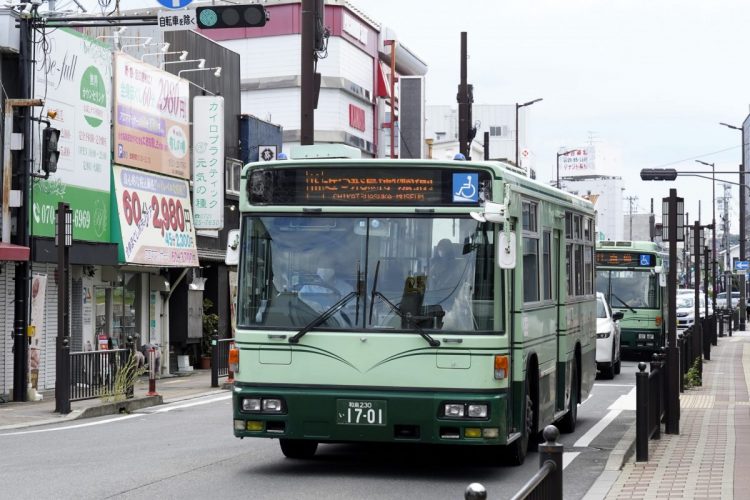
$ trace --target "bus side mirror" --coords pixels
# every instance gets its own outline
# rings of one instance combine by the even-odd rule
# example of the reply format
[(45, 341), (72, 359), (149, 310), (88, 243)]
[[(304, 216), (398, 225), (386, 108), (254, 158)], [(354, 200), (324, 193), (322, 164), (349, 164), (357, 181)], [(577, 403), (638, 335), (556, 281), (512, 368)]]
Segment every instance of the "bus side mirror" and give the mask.
[(496, 260), (500, 268), (505, 269), (514, 269), (516, 266), (516, 238), (515, 233), (510, 232), (506, 235), (505, 231), (500, 231), (498, 239)]

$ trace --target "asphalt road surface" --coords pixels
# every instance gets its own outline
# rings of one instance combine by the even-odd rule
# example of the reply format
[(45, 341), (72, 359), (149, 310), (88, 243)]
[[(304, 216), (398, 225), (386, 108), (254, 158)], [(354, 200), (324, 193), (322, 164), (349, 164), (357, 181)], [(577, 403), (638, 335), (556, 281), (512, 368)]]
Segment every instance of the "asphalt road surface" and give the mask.
[[(230, 393), (150, 408), (128, 415), (74, 421), (59, 425), (0, 433), (0, 498), (27, 498), (122, 498), (145, 499), (167, 498), (252, 499), (345, 499), (360, 498), (461, 499), (468, 483), (481, 482), (486, 487), (490, 498), (510, 498), (538, 469), (538, 453), (529, 454), (523, 467), (491, 465), (486, 454), (477, 448), (437, 447), (410, 445), (321, 445), (314, 459), (298, 461), (284, 458), (275, 439), (238, 439), (233, 436)], [(597, 380), (592, 396), (579, 407), (577, 432), (561, 436), (560, 442), (565, 445), (564, 498), (582, 498), (601, 473), (611, 450), (635, 420), (635, 362), (623, 362), (622, 373), (611, 381)]]

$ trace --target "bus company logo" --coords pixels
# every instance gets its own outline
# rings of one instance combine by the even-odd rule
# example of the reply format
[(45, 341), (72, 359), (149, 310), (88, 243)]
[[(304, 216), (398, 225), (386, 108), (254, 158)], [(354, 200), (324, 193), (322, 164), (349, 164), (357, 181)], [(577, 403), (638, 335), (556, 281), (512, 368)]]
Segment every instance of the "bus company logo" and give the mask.
[(453, 202), (464, 203), (474, 203), (478, 202), (478, 173), (468, 173), (462, 172), (460, 173), (453, 173), (452, 200)]

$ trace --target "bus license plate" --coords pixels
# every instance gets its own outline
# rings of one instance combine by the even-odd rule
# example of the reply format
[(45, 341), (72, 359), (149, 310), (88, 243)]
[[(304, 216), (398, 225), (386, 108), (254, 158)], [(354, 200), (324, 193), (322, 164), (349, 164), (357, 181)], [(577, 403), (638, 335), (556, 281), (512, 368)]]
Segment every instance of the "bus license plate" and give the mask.
[(371, 425), (382, 426), (386, 425), (386, 401), (380, 400), (337, 400), (337, 424), (366, 425)]

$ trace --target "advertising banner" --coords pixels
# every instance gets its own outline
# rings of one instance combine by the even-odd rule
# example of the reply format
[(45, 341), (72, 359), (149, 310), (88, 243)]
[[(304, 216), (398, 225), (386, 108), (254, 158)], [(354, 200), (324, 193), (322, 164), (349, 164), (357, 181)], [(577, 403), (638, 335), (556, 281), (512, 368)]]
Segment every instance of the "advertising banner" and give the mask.
[(115, 191), (122, 241), (121, 249), (124, 262), (147, 265), (167, 267), (198, 267), (198, 258), (195, 232), (192, 220), (188, 181), (131, 169), (115, 165), (113, 169)]
[(560, 175), (567, 177), (587, 175), (591, 175), (596, 173), (594, 147), (582, 147), (582, 148), (570, 150), (569, 154), (561, 155), (559, 159), (560, 165)]
[(121, 53), (115, 53), (115, 66), (114, 163), (186, 179), (190, 179), (189, 108), (189, 82), (174, 75)]
[(193, 179), (194, 223), (196, 229), (210, 229), (219, 230), (223, 228), (224, 222), (224, 150), (224, 99), (220, 96), (199, 96), (194, 98), (193, 107)]
[[(34, 97), (45, 101), (44, 109), (34, 108), (35, 116), (54, 115), (50, 125), (60, 130), (58, 148), (60, 153), (56, 171), (47, 179), (35, 179), (32, 186), (31, 221), (31, 233), (35, 236), (54, 236), (55, 212), (58, 202), (63, 201), (69, 203), (73, 212), (73, 238), (79, 240), (108, 242), (110, 233), (109, 199), (110, 195), (111, 119), (111, 83), (112, 72), (111, 53), (108, 47), (73, 30), (59, 28), (46, 33), (46, 48), (36, 58), (34, 69)], [(40, 171), (41, 132), (47, 125), (36, 122), (34, 126), (34, 139), (36, 150), (34, 171)]]

